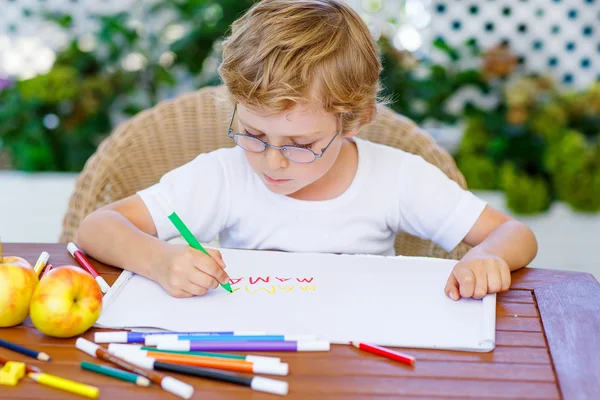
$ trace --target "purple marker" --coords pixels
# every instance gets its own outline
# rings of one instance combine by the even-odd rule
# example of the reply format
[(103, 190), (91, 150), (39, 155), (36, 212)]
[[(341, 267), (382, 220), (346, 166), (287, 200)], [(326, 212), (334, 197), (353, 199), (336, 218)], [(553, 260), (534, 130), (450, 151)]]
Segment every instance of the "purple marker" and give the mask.
[(164, 342), (180, 341), (205, 342), (213, 342), (217, 341), (226, 342), (236, 342), (259, 341), (265, 342), (268, 341), (293, 341), (316, 340), (317, 338), (313, 335), (242, 335), (210, 335), (203, 336), (181, 335), (154, 335), (145, 337), (145, 346), (155, 346)]
[(217, 336), (221, 335), (248, 336), (264, 335), (266, 332), (237, 331), (219, 332), (173, 332), (169, 331), (161, 332), (140, 332), (118, 331), (113, 331), (109, 332), (96, 332), (93, 340), (97, 343), (144, 343), (146, 337), (151, 336), (176, 335), (197, 336)]
[(290, 351), (295, 352), (318, 351), (330, 351), (330, 343), (326, 341), (312, 340), (302, 340), (300, 341), (266, 341), (236, 342), (203, 342), (181, 341), (164, 342), (157, 345), (158, 350), (195, 351)]

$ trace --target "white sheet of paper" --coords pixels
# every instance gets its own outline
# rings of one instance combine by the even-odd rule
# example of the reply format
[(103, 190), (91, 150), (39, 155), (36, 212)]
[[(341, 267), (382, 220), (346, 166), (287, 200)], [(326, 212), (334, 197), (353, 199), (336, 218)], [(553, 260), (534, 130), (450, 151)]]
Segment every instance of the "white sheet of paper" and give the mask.
[(320, 339), (342, 344), (352, 341), (360, 341), (385, 346), (447, 349), (473, 351), (491, 351), (495, 346), (496, 295), (487, 295), (483, 300), (463, 299), (456, 302), (448, 299), (443, 290), (450, 271), (457, 261), (416, 257), (391, 257), (280, 252), (221, 249), (234, 292), (230, 293), (220, 287), (200, 297), (184, 299), (172, 298), (159, 284), (125, 270), (104, 298), (102, 315), (97, 322), (98, 327), (125, 329), (138, 328), (156, 328), (175, 331), (263, 331), (273, 334), (315, 334)]

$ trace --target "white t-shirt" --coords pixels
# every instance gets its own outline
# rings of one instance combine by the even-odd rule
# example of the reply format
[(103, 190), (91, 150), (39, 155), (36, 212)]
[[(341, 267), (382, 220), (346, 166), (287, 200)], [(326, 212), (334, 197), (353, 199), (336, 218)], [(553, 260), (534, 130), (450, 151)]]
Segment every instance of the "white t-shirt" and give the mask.
[(157, 184), (138, 192), (148, 209), (156, 226), (159, 238), (167, 240), (180, 236), (155, 200), (158, 193), (163, 195), (199, 241), (207, 243), (218, 237), (220, 246), (226, 248), (355, 254), (395, 255), (394, 240), (397, 233), (403, 231), (434, 242), (449, 252), (462, 241), (484, 209), (485, 202), (462, 188), (437, 168), (417, 156), (398, 149), (355, 138), (358, 151), (358, 168), (351, 186), (337, 198), (323, 201), (311, 201), (299, 200), (271, 192), (251, 169), (241, 148), (229, 148), (201, 154), (188, 163), (165, 174)]

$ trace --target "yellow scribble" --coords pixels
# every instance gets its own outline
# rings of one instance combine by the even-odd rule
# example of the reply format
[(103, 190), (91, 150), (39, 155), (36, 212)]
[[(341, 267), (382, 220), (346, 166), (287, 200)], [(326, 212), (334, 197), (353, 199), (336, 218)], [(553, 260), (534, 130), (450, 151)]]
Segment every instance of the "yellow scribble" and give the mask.
[(278, 288), (285, 291), (285, 292), (289, 292), (293, 290), (295, 286), (293, 284), (291, 287), (287, 288), (283, 286), (279, 285), (278, 284)]
[(245, 290), (249, 293), (254, 294), (258, 292), (259, 291), (263, 290), (269, 294), (273, 295), (274, 294), (276, 293), (276, 289), (274, 285), (271, 285), (271, 291), (266, 287), (262, 287), (257, 289), (251, 292), (248, 286), (249, 285), (245, 285)]

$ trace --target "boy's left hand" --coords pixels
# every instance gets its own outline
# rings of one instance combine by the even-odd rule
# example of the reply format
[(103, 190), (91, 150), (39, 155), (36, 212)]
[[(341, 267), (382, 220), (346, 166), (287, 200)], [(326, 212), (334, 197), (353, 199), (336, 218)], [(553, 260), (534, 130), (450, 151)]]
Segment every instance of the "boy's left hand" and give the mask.
[(495, 293), (508, 290), (511, 282), (511, 272), (507, 263), (499, 257), (493, 254), (478, 250), (474, 248), (461, 259), (454, 267), (445, 287), (445, 292), (452, 300), (457, 300), (461, 297), (480, 299), (489, 293)]

